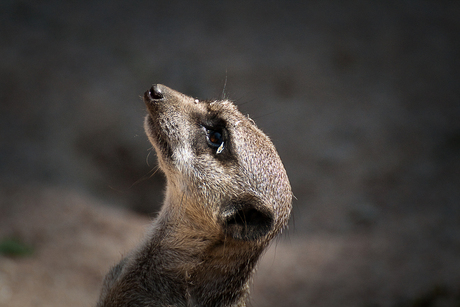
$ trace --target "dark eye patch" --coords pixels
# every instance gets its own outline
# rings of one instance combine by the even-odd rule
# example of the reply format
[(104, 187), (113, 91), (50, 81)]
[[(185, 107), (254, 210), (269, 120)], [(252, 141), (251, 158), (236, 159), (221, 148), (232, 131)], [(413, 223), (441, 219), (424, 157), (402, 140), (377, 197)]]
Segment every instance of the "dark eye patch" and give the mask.
[(208, 144), (212, 147), (217, 148), (217, 153), (218, 153), (222, 152), (224, 144), (224, 140), (223, 136), (222, 131), (213, 130), (209, 129), (206, 129), (206, 134)]
[(236, 159), (234, 149), (232, 146), (231, 134), (226, 127), (226, 121), (220, 116), (218, 112), (209, 111), (205, 113), (198, 112), (194, 113), (195, 122), (198, 129), (193, 141), (193, 147), (197, 155), (207, 154), (211, 151), (215, 159), (225, 165), (229, 165), (235, 163)]

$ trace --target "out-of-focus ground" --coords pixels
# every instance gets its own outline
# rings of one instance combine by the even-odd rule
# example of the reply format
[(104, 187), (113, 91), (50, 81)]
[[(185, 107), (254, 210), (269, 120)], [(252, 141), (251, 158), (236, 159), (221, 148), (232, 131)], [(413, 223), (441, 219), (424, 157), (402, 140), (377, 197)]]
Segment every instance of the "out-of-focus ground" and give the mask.
[(0, 7), (0, 241), (11, 237), (34, 250), (32, 254), (19, 257), (0, 255), (0, 306), (92, 306), (96, 302), (102, 279), (108, 268), (138, 243), (151, 219), (159, 209), (164, 186), (162, 174), (151, 175), (157, 164), (141, 126), (145, 112), (140, 96), (154, 83), (162, 83), (197, 98), (219, 98), (224, 92), (272, 138), (284, 162), (297, 198), (290, 227), (267, 251), (254, 278), (251, 306), (460, 306), (460, 2), (456, 1), (198, 1), (102, 1), (56, 2), (1, 1)]

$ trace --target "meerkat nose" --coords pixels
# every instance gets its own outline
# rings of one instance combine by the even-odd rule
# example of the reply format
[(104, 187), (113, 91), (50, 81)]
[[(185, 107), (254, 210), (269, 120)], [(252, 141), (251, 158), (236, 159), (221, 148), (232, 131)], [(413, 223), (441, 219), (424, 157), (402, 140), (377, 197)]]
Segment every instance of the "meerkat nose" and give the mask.
[(164, 96), (160, 86), (157, 84), (153, 84), (155, 85), (152, 85), (151, 89), (147, 92), (148, 96), (151, 100), (155, 100), (162, 99)]

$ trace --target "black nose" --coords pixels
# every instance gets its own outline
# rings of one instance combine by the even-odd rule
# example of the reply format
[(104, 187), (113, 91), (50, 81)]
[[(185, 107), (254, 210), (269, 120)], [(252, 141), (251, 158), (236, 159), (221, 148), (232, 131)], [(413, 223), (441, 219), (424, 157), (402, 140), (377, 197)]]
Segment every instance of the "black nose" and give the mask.
[(157, 84), (153, 84), (155, 85), (152, 85), (151, 89), (146, 93), (150, 99), (155, 100), (162, 99), (164, 96), (162, 91), (161, 90), (161, 86), (160, 88)]

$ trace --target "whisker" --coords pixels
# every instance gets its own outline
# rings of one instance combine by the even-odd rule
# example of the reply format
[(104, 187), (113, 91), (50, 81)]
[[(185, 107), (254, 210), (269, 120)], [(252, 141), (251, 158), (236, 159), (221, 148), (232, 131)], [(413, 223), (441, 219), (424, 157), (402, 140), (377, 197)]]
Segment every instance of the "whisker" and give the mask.
[(225, 90), (226, 92), (227, 80), (227, 69), (226, 72), (224, 84), (222, 92), (222, 100), (225, 100), (226, 98), (226, 94)]
[(267, 113), (262, 114), (255, 117), (253, 117), (253, 119), (257, 119), (271, 115), (280, 113), (282, 109), (277, 109), (277, 110)]
[(146, 157), (146, 162), (148, 166), (150, 166), (149, 161), (150, 154), (154, 151), (153, 145), (148, 151), (149, 151)]
[(161, 166), (157, 165), (148, 172), (147, 173), (147, 174), (143, 176), (139, 179), (134, 182), (128, 189), (130, 189), (134, 186), (146, 180), (151, 179), (160, 169), (160, 167)]

